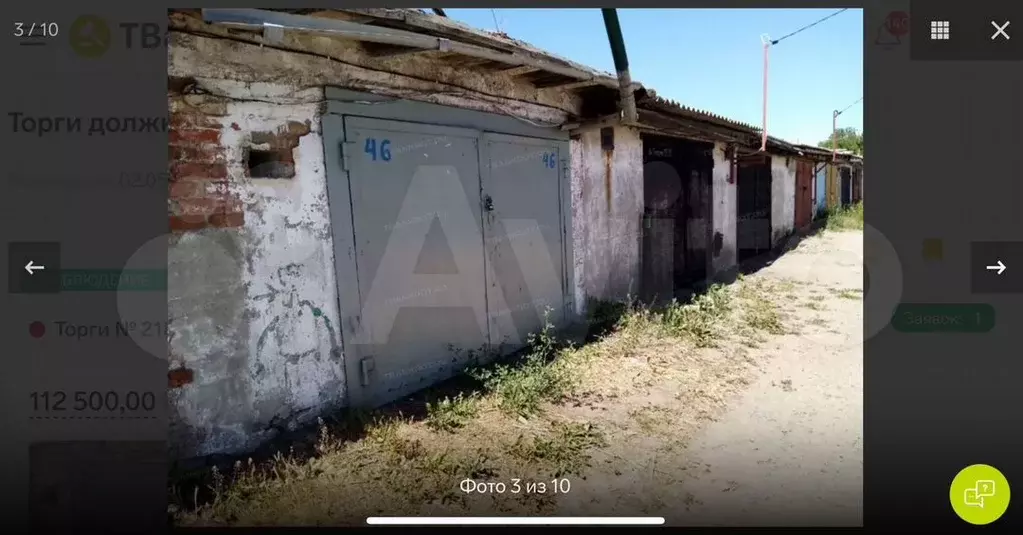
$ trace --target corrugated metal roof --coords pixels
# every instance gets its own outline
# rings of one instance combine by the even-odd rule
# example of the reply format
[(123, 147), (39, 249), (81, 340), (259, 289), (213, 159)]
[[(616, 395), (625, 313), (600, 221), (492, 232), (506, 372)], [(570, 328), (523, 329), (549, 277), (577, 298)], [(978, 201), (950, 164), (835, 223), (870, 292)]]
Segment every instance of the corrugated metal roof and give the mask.
[[(751, 124), (739, 121), (708, 111), (690, 107), (669, 99), (658, 96), (655, 91), (646, 90), (646, 94), (636, 102), (638, 107), (655, 111), (669, 115), (724, 128), (738, 134), (737, 139), (748, 147), (759, 147), (762, 141), (762, 129)], [(799, 150), (796, 145), (777, 137), (768, 134), (768, 148), (787, 152), (798, 153)]]
[(862, 156), (845, 149), (839, 149), (833, 152), (832, 149), (825, 147), (820, 147), (809, 145), (801, 144), (796, 146), (796, 148), (805, 153), (811, 155), (830, 158), (835, 154), (842, 160), (853, 161), (858, 161), (862, 160)]
[(760, 132), (758, 128), (750, 124), (731, 119), (706, 110), (699, 109), (684, 105), (676, 101), (664, 98), (657, 95), (655, 91), (647, 89), (647, 95), (642, 104), (658, 108), (664, 111), (682, 114), (689, 117), (696, 118), (718, 122), (743, 129), (749, 131), (755, 131)]

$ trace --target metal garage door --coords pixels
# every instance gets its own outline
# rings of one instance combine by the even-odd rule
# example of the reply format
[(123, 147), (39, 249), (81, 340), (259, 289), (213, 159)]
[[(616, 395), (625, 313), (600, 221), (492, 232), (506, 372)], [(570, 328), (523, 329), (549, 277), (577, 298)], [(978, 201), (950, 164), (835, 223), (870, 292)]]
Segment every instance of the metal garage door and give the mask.
[(850, 168), (844, 166), (840, 171), (840, 184), (841, 188), (840, 197), (841, 206), (845, 207), (851, 204), (852, 200), (852, 174)]
[(739, 159), (736, 193), (736, 219), (737, 258), (741, 262), (767, 252), (771, 249), (772, 223), (771, 217), (772, 195), (772, 174), (770, 157), (755, 157)]
[(799, 230), (805, 229), (811, 222), (813, 209), (812, 191), (813, 185), (813, 165), (810, 161), (798, 160), (797, 165), (795, 192), (794, 220), (796, 229)]
[(493, 277), (488, 286), (492, 341), (500, 353), (521, 346), (530, 333), (539, 332), (546, 320), (559, 327), (564, 321), (565, 288), (560, 179), (564, 165), (560, 143), (555, 141), (485, 133), (483, 139), (482, 182), (484, 198), (484, 227), (487, 259)]
[(839, 178), (839, 174), (836, 166), (829, 164), (827, 167), (827, 182), (826, 186), (827, 190), (827, 210), (833, 210), (839, 207), (839, 191), (840, 187)]
[(571, 269), (570, 216), (567, 133), (526, 125), (509, 117), (328, 89), (331, 100), (323, 120), (329, 197), (333, 234), (348, 403), (354, 406), (376, 406), (401, 398), (452, 376), (467, 364), (524, 347), (530, 334), (542, 328), (545, 318), (558, 327), (570, 321), (574, 307)]
[(451, 375), (472, 353), (488, 344), (484, 262), (480, 226), (478, 146), (475, 131), (399, 122), (347, 117), (345, 121), (345, 166), (350, 176), (351, 206), (357, 257), (358, 290), (361, 297), (361, 330), (355, 339), (364, 362), (359, 372), (365, 382), (373, 385), (373, 398), (390, 399), (410, 393)]
[(815, 217), (820, 217), (827, 210), (827, 175), (826, 164), (820, 164), (819, 170), (817, 171), (816, 178), (816, 200)]

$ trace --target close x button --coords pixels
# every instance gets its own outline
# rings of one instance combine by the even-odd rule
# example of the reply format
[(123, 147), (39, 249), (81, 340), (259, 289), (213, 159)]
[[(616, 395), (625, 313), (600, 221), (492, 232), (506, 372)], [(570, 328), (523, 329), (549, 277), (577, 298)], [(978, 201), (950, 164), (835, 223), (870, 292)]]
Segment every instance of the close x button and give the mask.
[(970, 267), (971, 277), (971, 292), (979, 294), (1006, 293), (1023, 293), (1023, 242), (1011, 241), (1002, 242), (972, 242), (971, 247)]
[(991, 40), (1001, 40), (1003, 39), (1007, 41), (1011, 39), (1008, 28), (1012, 21), (1004, 20), (1000, 21), (992, 20), (991, 24), (994, 29), (994, 31), (991, 36)]
[(8, 292), (13, 293), (58, 293), (61, 289), (61, 279), (60, 244), (56, 242), (10, 242), (8, 248)]

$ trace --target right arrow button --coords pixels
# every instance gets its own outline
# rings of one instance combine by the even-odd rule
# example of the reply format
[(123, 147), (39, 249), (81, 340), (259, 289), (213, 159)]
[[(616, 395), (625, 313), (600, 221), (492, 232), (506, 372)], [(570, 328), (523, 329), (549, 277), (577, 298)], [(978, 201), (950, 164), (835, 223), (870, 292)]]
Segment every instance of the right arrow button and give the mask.
[(971, 247), (970, 269), (971, 273), (971, 289), (973, 293), (983, 294), (1000, 293), (1023, 293), (1023, 277), (1019, 269), (1013, 270), (1013, 266), (1023, 265), (1023, 242), (1012, 241), (1002, 242), (972, 242)]
[(1005, 271), (1007, 266), (1000, 260), (995, 264), (986, 266), (986, 269), (990, 271), (995, 271), (997, 275), (1001, 275)]

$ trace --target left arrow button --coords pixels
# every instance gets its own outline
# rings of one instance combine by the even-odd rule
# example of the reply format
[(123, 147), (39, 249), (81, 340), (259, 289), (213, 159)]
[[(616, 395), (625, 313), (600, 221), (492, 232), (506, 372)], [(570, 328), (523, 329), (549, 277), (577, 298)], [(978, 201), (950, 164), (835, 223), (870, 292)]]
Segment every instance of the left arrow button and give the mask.
[(13, 294), (54, 294), (60, 292), (62, 286), (61, 247), (59, 242), (9, 242), (8, 247), (8, 258), (7, 262), (8, 272), (8, 291)]
[(31, 275), (35, 273), (35, 271), (41, 270), (45, 270), (45, 266), (39, 265), (34, 265), (34, 261), (30, 260), (24, 267), (27, 272)]

